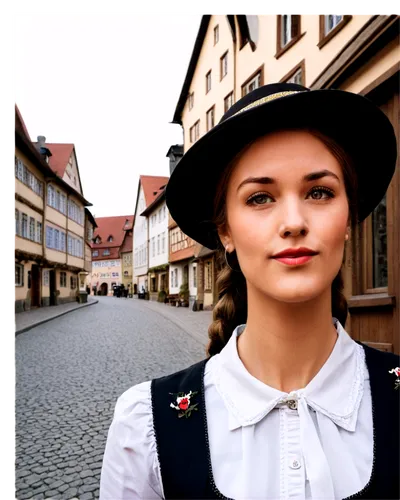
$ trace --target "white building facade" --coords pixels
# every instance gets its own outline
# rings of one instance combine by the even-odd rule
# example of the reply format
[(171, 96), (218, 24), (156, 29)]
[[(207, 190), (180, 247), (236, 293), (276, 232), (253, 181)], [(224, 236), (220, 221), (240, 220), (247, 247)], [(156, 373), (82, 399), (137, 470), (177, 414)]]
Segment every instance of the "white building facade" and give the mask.
[(137, 285), (138, 293), (143, 290), (148, 291), (148, 280), (147, 276), (148, 272), (148, 222), (146, 217), (139, 215), (144, 211), (146, 207), (144, 191), (141, 183), (139, 183), (139, 189), (137, 201), (133, 231), (133, 283)]

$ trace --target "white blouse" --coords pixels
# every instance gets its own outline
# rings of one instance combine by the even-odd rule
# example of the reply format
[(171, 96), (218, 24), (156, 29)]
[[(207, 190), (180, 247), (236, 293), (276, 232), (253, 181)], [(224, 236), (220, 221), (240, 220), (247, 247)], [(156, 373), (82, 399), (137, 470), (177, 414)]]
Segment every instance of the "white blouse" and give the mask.
[[(249, 373), (238, 356), (237, 339), (246, 325), (239, 325), (222, 351), (207, 362), (204, 383), (212, 470), (216, 486), (223, 495), (236, 499), (342, 499), (356, 493), (365, 487), (371, 477), (373, 457), (373, 436), (372, 409), (369, 378), (363, 348), (350, 337), (337, 319), (332, 320), (339, 335), (331, 355), (318, 373), (307, 386), (288, 394), (267, 386)], [(132, 387), (118, 399), (105, 450), (100, 487), (100, 500), (164, 499), (164, 494), (153, 428), (150, 389), (149, 381)]]

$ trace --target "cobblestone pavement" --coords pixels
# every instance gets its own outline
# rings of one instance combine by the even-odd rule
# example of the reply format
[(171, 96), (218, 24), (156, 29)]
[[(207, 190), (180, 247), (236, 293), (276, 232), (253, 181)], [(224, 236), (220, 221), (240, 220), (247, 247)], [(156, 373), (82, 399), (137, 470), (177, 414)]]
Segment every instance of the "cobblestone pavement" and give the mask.
[(16, 496), (18, 500), (47, 498), (67, 500), (72, 499), (86, 500), (97, 499), (99, 495), (99, 482), (105, 443), (117, 398), (132, 385), (179, 370), (204, 358), (208, 324), (211, 320), (211, 312), (194, 312), (186, 308), (173, 308), (167, 305), (140, 300), (109, 297), (96, 297), (100, 303), (73, 312), (20, 334), (16, 338)]

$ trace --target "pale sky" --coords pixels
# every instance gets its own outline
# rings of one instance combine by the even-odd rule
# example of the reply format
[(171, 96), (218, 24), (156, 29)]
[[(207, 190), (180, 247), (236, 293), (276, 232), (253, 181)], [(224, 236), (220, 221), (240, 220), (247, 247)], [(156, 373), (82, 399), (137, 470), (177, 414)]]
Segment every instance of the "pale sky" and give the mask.
[(95, 217), (134, 214), (138, 181), (141, 174), (169, 176), (169, 161), (166, 154), (171, 144), (182, 144), (183, 137), (181, 125), (170, 124), (181, 91), (201, 19), (199, 14), (178, 14), (91, 13), (41, 13), (19, 14), (16, 23), (15, 52), (15, 98), (32, 140), (36, 141), (38, 135), (44, 135), (48, 143), (74, 143), (85, 198), (94, 205), (90, 209)]

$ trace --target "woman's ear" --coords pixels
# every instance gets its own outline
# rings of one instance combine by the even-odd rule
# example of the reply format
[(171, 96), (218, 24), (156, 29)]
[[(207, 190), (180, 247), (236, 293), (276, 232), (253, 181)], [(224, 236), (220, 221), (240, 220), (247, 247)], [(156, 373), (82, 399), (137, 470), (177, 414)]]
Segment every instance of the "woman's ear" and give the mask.
[(224, 248), (227, 249), (228, 246), (228, 249), (227, 251), (231, 251), (233, 250), (229, 250), (229, 247), (232, 246), (232, 239), (229, 231), (227, 227), (218, 229), (218, 235), (221, 242)]

